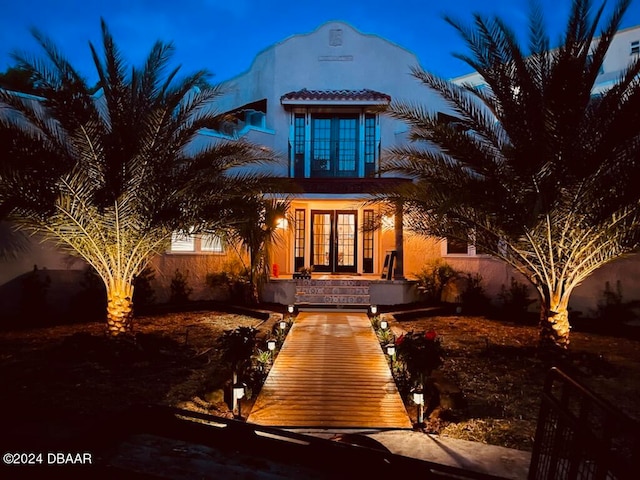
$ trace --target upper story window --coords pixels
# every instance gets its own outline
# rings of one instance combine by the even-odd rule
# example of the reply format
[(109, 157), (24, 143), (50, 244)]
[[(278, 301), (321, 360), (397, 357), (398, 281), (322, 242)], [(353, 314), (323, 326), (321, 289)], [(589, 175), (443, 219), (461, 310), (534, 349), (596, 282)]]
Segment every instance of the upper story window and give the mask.
[[(296, 113), (293, 120), (293, 134), (292, 157), (295, 177), (359, 177), (372, 174), (375, 170), (379, 154), (379, 140), (377, 134), (377, 118), (375, 114), (312, 113), (304, 114)], [(307, 119), (309, 126), (307, 130)]]
[(636, 40), (637, 41), (632, 41), (630, 47), (630, 55), (635, 55), (640, 54), (640, 41)]
[(376, 161), (378, 157), (378, 150), (379, 142), (376, 141), (376, 116), (372, 114), (365, 114), (365, 121), (364, 156), (365, 175), (369, 176), (375, 172), (376, 166)]
[(338, 116), (312, 115), (311, 122), (311, 150), (310, 154), (311, 162), (311, 177), (357, 177), (358, 143), (358, 116)]
[(380, 132), (378, 115), (372, 112), (372, 107), (388, 104), (391, 98), (387, 95), (369, 90), (360, 90), (314, 91), (303, 90), (282, 95), (281, 101), (284, 107), (292, 111), (289, 147), (292, 175), (296, 177), (311, 178), (364, 177), (372, 174), (376, 171), (380, 149)]

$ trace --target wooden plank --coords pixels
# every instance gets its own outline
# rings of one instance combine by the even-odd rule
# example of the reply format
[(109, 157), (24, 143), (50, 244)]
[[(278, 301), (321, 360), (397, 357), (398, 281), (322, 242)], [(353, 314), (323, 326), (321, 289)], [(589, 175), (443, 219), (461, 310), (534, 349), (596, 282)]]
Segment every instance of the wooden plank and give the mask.
[(386, 359), (366, 314), (350, 312), (301, 312), (292, 327), (248, 418), (249, 422), (267, 426), (288, 427), (351, 428), (388, 428), (411, 429), (411, 422), (398, 392)]

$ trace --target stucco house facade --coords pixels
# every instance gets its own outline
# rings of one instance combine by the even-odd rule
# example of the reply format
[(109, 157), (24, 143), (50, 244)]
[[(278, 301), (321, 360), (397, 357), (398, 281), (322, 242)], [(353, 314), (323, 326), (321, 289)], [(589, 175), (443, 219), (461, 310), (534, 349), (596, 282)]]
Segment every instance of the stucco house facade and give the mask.
[[(218, 131), (204, 130), (201, 137), (242, 138), (277, 152), (283, 161), (268, 167), (272, 174), (288, 179), (291, 187), (280, 193), (291, 201), (289, 214), (282, 220), (279, 243), (271, 262), (273, 275), (261, 292), (262, 300), (281, 304), (322, 305), (341, 308), (374, 304), (393, 305), (420, 300), (414, 277), (429, 262), (442, 259), (457, 270), (481, 275), (488, 295), (494, 296), (513, 279), (524, 282), (512, 268), (502, 262), (476, 251), (473, 245), (448, 244), (446, 239), (416, 237), (403, 228), (402, 207), (383, 212), (381, 204), (370, 202), (372, 194), (411, 179), (380, 175), (377, 171), (386, 149), (407, 143), (407, 126), (383, 114), (384, 107), (394, 99), (420, 103), (435, 111), (446, 111), (445, 105), (410, 75), (410, 67), (420, 65), (429, 70), (429, 58), (418, 59), (413, 53), (387, 39), (361, 32), (345, 22), (331, 21), (306, 34), (294, 35), (258, 53), (248, 70), (223, 84), (226, 94), (218, 100), (217, 109), (226, 114), (227, 121)], [(243, 255), (215, 237), (175, 237), (165, 252), (152, 260), (158, 301), (168, 300), (170, 282), (176, 271), (185, 273), (194, 300), (219, 298), (206, 284), (206, 275), (229, 267)], [(596, 304), (606, 282), (620, 281), (627, 301), (640, 298), (640, 260), (636, 255), (607, 264), (574, 292), (571, 307), (587, 314)], [(605, 89), (616, 79), (619, 71), (640, 53), (640, 26), (619, 32), (598, 78), (598, 89)], [(65, 262), (52, 248), (35, 244), (32, 256), (1, 266), (0, 287), (36, 265), (53, 270), (78, 269), (83, 265)], [(311, 280), (294, 278), (301, 269), (313, 267)], [(474, 73), (454, 81), (481, 84), (481, 79)], [(454, 301), (459, 292), (452, 288), (445, 300)]]
[[(417, 237), (402, 229), (402, 210), (381, 212), (379, 205), (369, 203), (370, 194), (406, 180), (377, 174), (378, 167), (386, 149), (407, 142), (405, 125), (384, 115), (381, 110), (394, 98), (419, 103), (435, 111), (447, 111), (440, 100), (410, 76), (410, 67), (420, 65), (429, 69), (429, 58), (419, 59), (411, 52), (379, 36), (362, 33), (349, 24), (338, 21), (325, 23), (312, 32), (291, 36), (259, 53), (247, 71), (225, 83), (227, 94), (218, 105), (231, 119), (224, 132), (209, 133), (242, 137), (278, 152), (284, 160), (274, 171), (278, 176), (290, 178), (295, 188), (282, 194), (293, 194), (289, 217), (282, 224), (281, 243), (272, 259), (274, 274), (262, 293), (264, 300), (284, 304), (335, 304), (339, 306), (368, 303), (389, 305), (412, 302), (420, 298), (413, 278), (426, 264), (437, 259), (445, 261), (457, 270), (481, 275), (486, 292), (494, 297), (514, 279), (524, 282), (517, 272), (501, 261), (475, 251), (475, 247), (449, 244), (443, 239)], [(575, 292), (571, 307), (586, 314), (595, 307), (607, 281), (614, 285), (620, 280), (626, 300), (640, 296), (639, 263), (637, 257), (629, 257), (605, 266)], [(637, 52), (640, 28), (622, 30), (615, 39), (598, 80), (597, 90), (607, 89)], [(208, 265), (212, 260), (194, 244), (190, 252), (171, 251), (156, 261), (161, 270), (167, 270), (166, 263), (180, 264), (201, 279), (207, 273), (192, 265)], [(291, 276), (302, 268), (313, 267), (312, 279), (305, 288)], [(479, 85), (483, 81), (476, 73), (453, 80)], [(459, 291), (451, 289), (446, 300), (455, 301)], [(394, 261), (391, 270), (384, 266), (390, 260)], [(367, 227), (381, 218), (375, 229)]]

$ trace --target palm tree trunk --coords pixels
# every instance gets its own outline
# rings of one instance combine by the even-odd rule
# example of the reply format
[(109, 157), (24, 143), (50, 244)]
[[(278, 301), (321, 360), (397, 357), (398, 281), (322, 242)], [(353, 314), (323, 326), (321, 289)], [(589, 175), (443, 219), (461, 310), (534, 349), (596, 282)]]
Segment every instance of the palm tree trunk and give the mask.
[(124, 281), (118, 281), (115, 285), (107, 286), (107, 334), (114, 337), (125, 334), (131, 333), (133, 328), (133, 285)]
[(568, 349), (570, 341), (569, 339), (571, 326), (569, 322), (568, 307), (568, 295), (567, 292), (562, 296), (551, 293), (550, 298), (543, 298), (541, 303), (540, 320), (540, 347), (544, 350), (564, 350)]

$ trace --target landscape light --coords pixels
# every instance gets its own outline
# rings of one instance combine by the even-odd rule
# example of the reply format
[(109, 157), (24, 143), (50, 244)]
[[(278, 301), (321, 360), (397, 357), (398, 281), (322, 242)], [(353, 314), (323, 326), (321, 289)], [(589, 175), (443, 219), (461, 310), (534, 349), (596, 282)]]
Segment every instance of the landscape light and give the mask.
[(242, 419), (241, 408), (241, 400), (245, 395), (247, 385), (239, 382), (234, 384), (232, 389), (233, 391), (233, 396), (234, 400), (237, 400), (238, 413), (236, 418)]
[(424, 393), (422, 387), (416, 387), (411, 390), (412, 396), (414, 402), (417, 406), (417, 426), (419, 427), (423, 426), (423, 413), (424, 397)]

